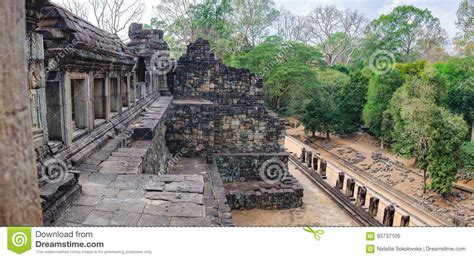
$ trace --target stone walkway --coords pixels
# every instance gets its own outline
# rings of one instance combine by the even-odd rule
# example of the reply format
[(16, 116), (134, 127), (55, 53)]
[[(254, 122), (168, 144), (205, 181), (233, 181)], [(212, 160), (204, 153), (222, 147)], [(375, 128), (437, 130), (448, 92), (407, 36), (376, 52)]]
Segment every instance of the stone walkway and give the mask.
[[(121, 134), (110, 140), (102, 147), (75, 168), (76, 174), (80, 174), (79, 183), (82, 187), (82, 191), (77, 199), (59, 217), (52, 225), (59, 226), (77, 226), (172, 227), (194, 227), (233, 226), (232, 216), (226, 199), (224, 187), (215, 163), (209, 166), (203, 158), (189, 158), (175, 157), (170, 160), (168, 174), (161, 175), (154, 169), (156, 164), (160, 162), (159, 157), (163, 155), (157, 144), (150, 138), (161, 132), (159, 126), (170, 100), (164, 99), (151, 105), (144, 113), (139, 120)], [(155, 174), (142, 174), (148, 171)], [(136, 136), (140, 140), (133, 140)]]
[(57, 221), (56, 226), (124, 226), (131, 227), (135, 226), (144, 227), (206, 227), (222, 225), (219, 208), (219, 203), (214, 194), (214, 187), (210, 179), (209, 167), (200, 159), (186, 159), (182, 158), (178, 164), (172, 167), (169, 175), (157, 176), (152, 175), (101, 173), (83, 173), (79, 179), (83, 190), (80, 197)]

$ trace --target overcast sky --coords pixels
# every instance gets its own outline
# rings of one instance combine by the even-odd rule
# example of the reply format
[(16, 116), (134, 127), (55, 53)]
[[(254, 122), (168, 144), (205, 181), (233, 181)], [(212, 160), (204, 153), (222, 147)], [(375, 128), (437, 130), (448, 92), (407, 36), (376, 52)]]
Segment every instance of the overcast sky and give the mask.
[[(410, 4), (420, 8), (428, 8), (434, 15), (440, 19), (442, 27), (446, 29), (451, 38), (456, 35), (456, 28), (455, 24), (456, 18), (456, 12), (461, 0), (274, 0), (278, 7), (282, 7), (290, 11), (294, 14), (306, 14), (319, 5), (335, 4), (340, 10), (348, 9), (358, 10), (363, 13), (371, 20), (380, 16), (381, 14), (388, 13), (397, 6)], [(141, 22), (148, 23), (152, 16), (152, 7), (157, 5), (160, 0), (142, 0), (147, 6), (146, 11)], [(61, 0), (52, 0), (55, 2), (61, 2)]]

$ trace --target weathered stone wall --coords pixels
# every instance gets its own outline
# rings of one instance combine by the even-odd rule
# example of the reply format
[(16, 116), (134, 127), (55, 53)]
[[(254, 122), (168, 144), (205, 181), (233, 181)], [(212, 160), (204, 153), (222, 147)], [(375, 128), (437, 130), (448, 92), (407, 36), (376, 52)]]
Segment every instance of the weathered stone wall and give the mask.
[(217, 155), (216, 160), (219, 170), (224, 182), (240, 182), (259, 181), (263, 181), (266, 179), (262, 179), (262, 175), (269, 166), (276, 166), (282, 173), (279, 177), (283, 177), (283, 174), (288, 171), (288, 154), (284, 152), (279, 153), (229, 153), (227, 154), (221, 153)]
[(264, 106), (262, 81), (245, 69), (230, 68), (223, 65), (221, 61), (215, 59), (208, 42), (203, 40), (199, 40), (189, 46), (186, 54), (178, 61), (172, 93), (176, 99), (198, 99), (210, 101), (216, 104), (214, 121), (215, 137), (214, 150), (225, 153), (232, 152), (261, 152), (270, 153), (283, 151), (284, 125), (276, 115), (266, 110)]
[(179, 100), (177, 101), (173, 101), (173, 114), (168, 120), (168, 130), (166, 134), (166, 139), (168, 143), (171, 153), (176, 154), (180, 153), (186, 157), (194, 157), (192, 156), (204, 157), (213, 152), (214, 148), (214, 129), (215, 105), (211, 102), (203, 100)]
[(169, 150), (166, 144), (166, 120), (169, 116), (171, 109), (171, 97), (161, 97), (151, 105), (147, 109), (143, 116), (139, 120), (137, 124), (133, 126), (133, 142), (132, 147), (143, 148), (147, 149), (147, 152), (143, 162), (143, 173), (148, 174), (157, 174), (162, 175), (167, 173), (168, 169), (168, 164), (171, 157)]
[(174, 114), (169, 123), (167, 138), (168, 145), (173, 153), (182, 148), (190, 151), (190, 155), (208, 155), (208, 158), (214, 156), (218, 170), (226, 186), (229, 205), (234, 209), (284, 209), (302, 206), (303, 189), (288, 172), (288, 155), (283, 149), (285, 132), (283, 123), (275, 114), (265, 110), (262, 81), (247, 70), (226, 67), (221, 61), (215, 59), (208, 42), (204, 40), (199, 40), (188, 46), (187, 53), (178, 60), (171, 91), (174, 97)]

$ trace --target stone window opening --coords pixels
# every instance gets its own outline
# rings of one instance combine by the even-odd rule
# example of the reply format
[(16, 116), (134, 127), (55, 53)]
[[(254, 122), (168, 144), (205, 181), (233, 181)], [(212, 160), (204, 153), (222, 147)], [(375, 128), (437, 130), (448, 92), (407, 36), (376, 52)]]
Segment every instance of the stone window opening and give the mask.
[(136, 99), (138, 100), (144, 98), (147, 94), (148, 89), (147, 88), (146, 76), (147, 70), (144, 58), (143, 57), (139, 57), (136, 67), (135, 71), (136, 75), (136, 82), (137, 80), (136, 87)]
[(143, 83), (145, 82), (146, 74), (146, 65), (143, 57), (140, 57), (138, 60), (136, 71), (138, 84), (139, 83)]
[(105, 80), (102, 78), (95, 78), (94, 81), (93, 91), (94, 95), (93, 104), (94, 102), (94, 126), (98, 126), (106, 122), (106, 105), (105, 84)]
[(86, 86), (86, 80), (71, 79), (70, 83), (71, 89), (71, 97), (70, 99), (71, 103), (72, 123), (71, 127), (73, 134), (73, 139), (87, 132), (88, 125), (87, 124), (88, 120), (87, 113), (87, 104), (88, 96)]
[(120, 108), (119, 108), (121, 96), (120, 95), (120, 89), (118, 83), (118, 78), (110, 78), (110, 107), (111, 117), (114, 117), (120, 114), (119, 113)]

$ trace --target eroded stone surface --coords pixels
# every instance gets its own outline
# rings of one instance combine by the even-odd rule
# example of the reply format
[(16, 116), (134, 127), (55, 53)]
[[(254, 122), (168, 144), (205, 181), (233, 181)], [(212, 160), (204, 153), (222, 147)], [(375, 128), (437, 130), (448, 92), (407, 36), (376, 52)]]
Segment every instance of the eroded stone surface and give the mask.
[[(206, 165), (204, 160), (198, 159), (183, 159), (179, 165), (173, 167), (172, 174), (163, 176), (138, 174), (132, 175), (102, 173), (83, 174), (80, 179), (84, 187), (84, 191), (80, 198), (70, 207), (57, 223), (57, 226), (153, 226), (157, 227), (168, 226), (178, 227), (217, 226), (223, 225), (222, 216), (230, 210), (225, 208), (225, 203), (219, 202), (218, 197), (223, 198), (223, 187), (213, 186), (211, 169)], [(214, 189), (220, 189), (219, 193), (215, 193)], [(217, 170), (213, 174), (218, 175)], [(224, 209), (218, 207), (224, 205)]]

